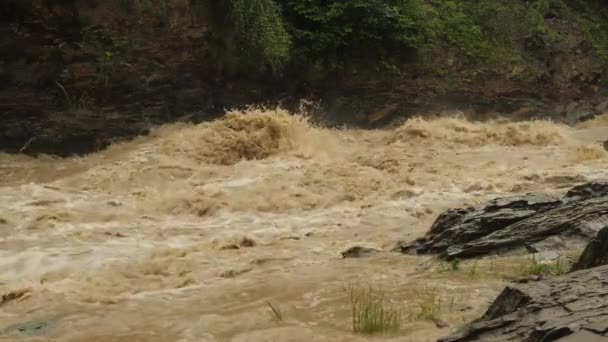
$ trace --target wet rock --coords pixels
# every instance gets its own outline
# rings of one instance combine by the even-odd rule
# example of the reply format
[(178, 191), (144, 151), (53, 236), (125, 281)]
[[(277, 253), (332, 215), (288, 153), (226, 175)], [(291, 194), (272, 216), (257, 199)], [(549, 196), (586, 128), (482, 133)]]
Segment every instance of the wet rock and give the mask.
[(245, 237), (240, 241), (239, 246), (242, 247), (252, 247), (256, 246), (256, 242), (252, 239), (247, 237)]
[(481, 318), (473, 322), (450, 336), (437, 340), (443, 342), (486, 341), (554, 341), (564, 337), (571, 337), (565, 341), (588, 341), (584, 339), (572, 339), (576, 337), (599, 337), (608, 335), (608, 289), (605, 285), (608, 281), (608, 265), (578, 271), (533, 283), (506, 287)]
[(21, 290), (10, 291), (0, 296), (0, 306), (1, 306), (9, 302), (23, 298), (31, 292), (27, 289), (19, 289)]
[[(553, 236), (536, 243), (530, 244), (525, 246), (528, 251), (533, 254), (540, 253), (540, 254), (555, 253), (551, 251), (559, 250), (567, 249), (567, 244), (561, 237), (557, 236)], [(543, 251), (548, 251), (544, 253)]]
[(341, 253), (344, 259), (345, 258), (363, 258), (368, 257), (380, 252), (380, 250), (375, 249), (371, 248), (358, 246), (354, 246), (345, 251)]
[(595, 181), (589, 182), (575, 187), (568, 191), (565, 198), (569, 200), (577, 200), (608, 196), (608, 180), (597, 180)]
[(586, 247), (576, 263), (572, 266), (571, 271), (575, 271), (599, 266), (608, 264), (608, 227), (600, 229), (597, 235)]
[(608, 338), (590, 331), (586, 330), (582, 330), (563, 338), (556, 340), (556, 342), (608, 342)]
[(484, 208), (476, 209), (471, 207), (456, 209), (450, 209), (440, 215), (432, 225), (427, 235), (411, 243), (401, 243), (397, 249), (403, 253), (444, 253), (449, 247), (473, 241), (503, 229), (515, 223), (522, 221), (535, 215), (557, 207), (562, 204), (561, 200), (553, 196), (538, 194), (527, 194), (529, 195), (501, 198), (490, 201)]
[(480, 209), (469, 208), (449, 210), (439, 216), (426, 235), (410, 243), (401, 243), (395, 250), (405, 253), (435, 253), (446, 259), (464, 258), (511, 251), (526, 248), (532, 253), (536, 253), (562, 249), (574, 249), (583, 248), (608, 222), (608, 181), (602, 180), (587, 183), (571, 189), (563, 199), (541, 194), (530, 194), (525, 196), (496, 199)]
[(116, 207), (122, 206), (122, 203), (118, 201), (117, 201), (112, 200), (107, 202), (107, 205), (111, 206)]
[(237, 250), (237, 249), (254, 247), (257, 245), (255, 241), (255, 240), (252, 239), (248, 237), (244, 237), (237, 243), (229, 243), (221, 246), (219, 250)]
[(236, 250), (241, 248), (238, 245), (234, 244), (228, 244), (220, 247), (220, 250)]

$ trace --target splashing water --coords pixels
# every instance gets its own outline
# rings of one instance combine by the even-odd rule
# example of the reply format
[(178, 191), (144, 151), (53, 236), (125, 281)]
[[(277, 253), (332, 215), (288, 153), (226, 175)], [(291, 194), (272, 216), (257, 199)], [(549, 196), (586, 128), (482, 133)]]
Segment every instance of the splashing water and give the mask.
[[(348, 299), (341, 289), (350, 281), (365, 281), (380, 285), (403, 308), (412, 307), (412, 291), (426, 285), (438, 287), (452, 302), (468, 304), (468, 309), (444, 311), (444, 318), (454, 326), (480, 315), (504, 283), (503, 279), (487, 277), (481, 281), (441, 276), (425, 267), (428, 258), (385, 254), (377, 258), (341, 260), (339, 252), (355, 244), (389, 250), (394, 243), (423, 235), (439, 212), (451, 206), (473, 205), (502, 194), (536, 191), (555, 192), (583, 181), (607, 176), (608, 158), (597, 140), (605, 139), (606, 119), (598, 118), (594, 124), (569, 127), (544, 121), (513, 123), (501, 121), (475, 123), (456, 117), (427, 120), (415, 117), (394, 130), (336, 130), (313, 126), (304, 118), (277, 111), (230, 112), (224, 119), (197, 125), (177, 124), (157, 128), (151, 135), (111, 146), (107, 150), (84, 157), (65, 159), (0, 155), (0, 243), (0, 295), (0, 337), (10, 340), (117, 341), (347, 341), (366, 340), (351, 333)], [(431, 341), (449, 331), (430, 322), (413, 320), (396, 333), (395, 340)], [(267, 301), (280, 308), (284, 319), (279, 323), (268, 318)]]

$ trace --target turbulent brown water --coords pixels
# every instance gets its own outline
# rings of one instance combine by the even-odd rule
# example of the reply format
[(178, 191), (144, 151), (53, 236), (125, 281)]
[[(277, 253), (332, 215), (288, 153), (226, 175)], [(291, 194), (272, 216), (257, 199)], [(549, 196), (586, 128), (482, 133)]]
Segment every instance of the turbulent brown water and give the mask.
[[(375, 131), (318, 128), (303, 119), (280, 111), (254, 111), (235, 112), (218, 121), (196, 125), (177, 124), (159, 128), (152, 135), (115, 145), (104, 151), (81, 158), (61, 159), (0, 155), (0, 296), (0, 339), (10, 341), (360, 341), (369, 339), (352, 333), (349, 299), (343, 288), (353, 282), (384, 288), (387, 300), (407, 313), (400, 330), (377, 339), (399, 341), (431, 341), (481, 314), (509, 277), (518, 272), (513, 260), (466, 262), (460, 272), (447, 272), (431, 258), (382, 253), (366, 259), (341, 259), (340, 252), (356, 244), (388, 250), (398, 241), (423, 235), (439, 212), (451, 206), (478, 203), (497, 196), (534, 191), (559, 192), (585, 180), (608, 177), (608, 157), (597, 140), (608, 139), (608, 118), (604, 116), (575, 128), (544, 121), (516, 123), (502, 122), (471, 123), (457, 117), (431, 120), (411, 119), (395, 130)], [(449, 326), (440, 328), (418, 312), (430, 295), (436, 304), (435, 312)], [(272, 320), (268, 303), (281, 309), (283, 321)]]

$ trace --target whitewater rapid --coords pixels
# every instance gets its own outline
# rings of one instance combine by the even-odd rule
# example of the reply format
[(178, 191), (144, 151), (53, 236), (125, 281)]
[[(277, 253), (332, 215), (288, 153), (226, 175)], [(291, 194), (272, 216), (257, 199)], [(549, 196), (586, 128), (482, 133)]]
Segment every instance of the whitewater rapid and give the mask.
[[(373, 258), (342, 260), (339, 253), (356, 244), (389, 251), (398, 241), (413, 239), (423, 234), (441, 211), (454, 206), (476, 205), (496, 196), (537, 191), (558, 193), (587, 180), (608, 177), (608, 154), (597, 141), (608, 139), (608, 119), (605, 115), (575, 127), (545, 121), (511, 122), (505, 121), (469, 122), (458, 116), (433, 119), (414, 118), (391, 130), (330, 129), (310, 124), (305, 117), (274, 111), (230, 112), (224, 119), (197, 125), (177, 124), (160, 127), (147, 136), (120, 143), (88, 156), (63, 159), (0, 154), (0, 295), (7, 294), (0, 305), (0, 341), (363, 341), (367, 338), (353, 334), (350, 325), (350, 307), (343, 287), (352, 280), (382, 286), (395, 304), (411, 311), (417, 304), (416, 294), (431, 288), (442, 298), (442, 318), (449, 326), (438, 328), (436, 323), (411, 317), (396, 335), (383, 338), (396, 341), (433, 341), (459, 325), (480, 315), (508, 279), (512, 260), (502, 260), (502, 271), (484, 272), (484, 263), (480, 261), (478, 277), (438, 272), (431, 258), (382, 253)], [(284, 318), (280, 323), (269, 318), (268, 302), (281, 308)]]

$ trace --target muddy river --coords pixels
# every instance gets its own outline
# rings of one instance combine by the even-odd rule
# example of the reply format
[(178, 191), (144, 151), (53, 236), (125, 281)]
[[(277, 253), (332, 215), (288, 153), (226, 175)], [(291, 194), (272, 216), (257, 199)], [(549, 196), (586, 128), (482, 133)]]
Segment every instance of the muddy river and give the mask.
[[(608, 115), (573, 127), (544, 121), (511, 123), (504, 121), (472, 123), (458, 117), (428, 120), (412, 119), (393, 130), (326, 129), (309, 124), (304, 118), (277, 111), (232, 112), (222, 120), (198, 125), (176, 124), (157, 128), (153, 133), (88, 156), (67, 159), (0, 155), (0, 341), (154, 341), (277, 341), (432, 341), (482, 314), (505, 284), (520, 274), (523, 261), (517, 256), (464, 261), (456, 272), (431, 257), (402, 255), (389, 252), (397, 242), (422, 236), (440, 212), (453, 206), (476, 205), (498, 196), (537, 191), (558, 193), (587, 180), (608, 177), (608, 154), (597, 141), (608, 139)], [(353, 333), (350, 298), (344, 289), (353, 284), (382, 288), (388, 304), (404, 312), (399, 330), (375, 338)], [(343, 259), (340, 252), (357, 245), (388, 251), (359, 259)], [(419, 313), (428, 302), (432, 303), (434, 320)], [(270, 308), (280, 311), (280, 319)]]

